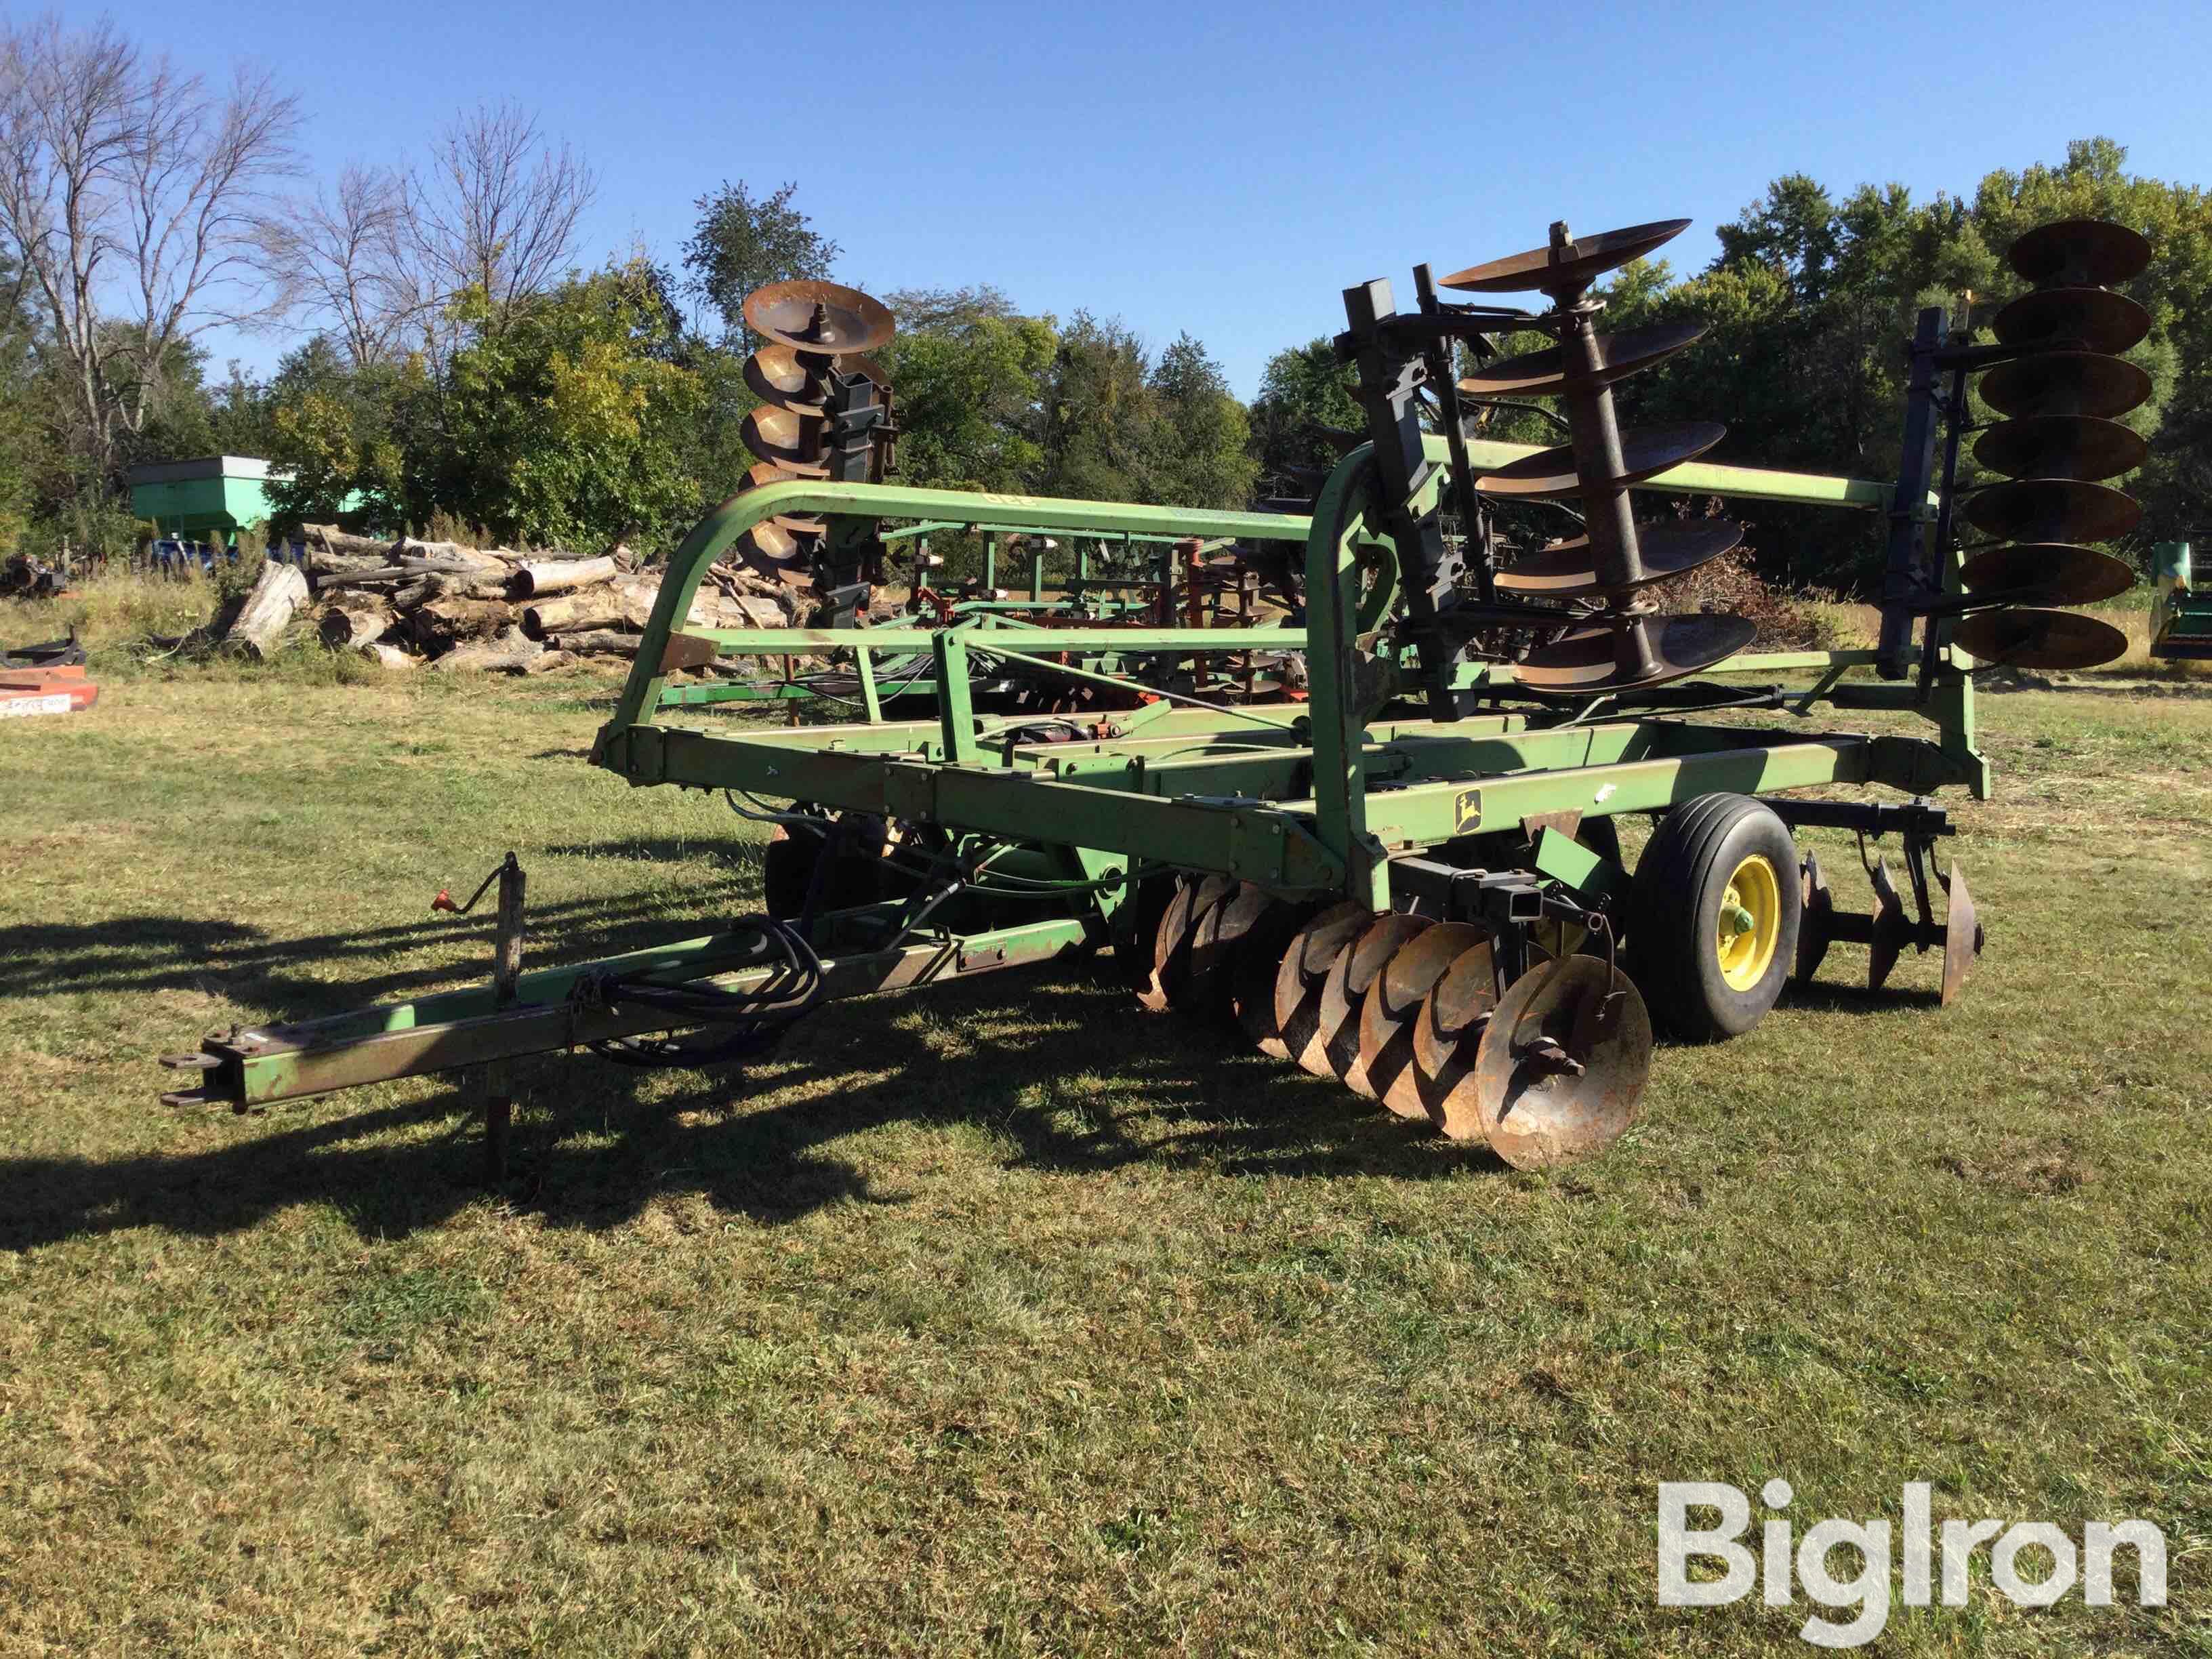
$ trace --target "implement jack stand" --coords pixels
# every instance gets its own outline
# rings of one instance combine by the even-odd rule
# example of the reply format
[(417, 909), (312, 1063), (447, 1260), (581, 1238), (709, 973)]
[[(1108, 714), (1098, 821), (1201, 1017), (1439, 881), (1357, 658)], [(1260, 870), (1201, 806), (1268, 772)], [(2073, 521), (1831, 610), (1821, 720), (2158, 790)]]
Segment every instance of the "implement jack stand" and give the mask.
[[(499, 884), (495, 959), (492, 983), (495, 1006), (504, 1009), (515, 1002), (521, 965), (526, 877), (512, 850), (496, 874)], [(512, 1109), (511, 1060), (491, 1061), (483, 1067), (485, 1167), (486, 1183), (495, 1185), (506, 1179)]]

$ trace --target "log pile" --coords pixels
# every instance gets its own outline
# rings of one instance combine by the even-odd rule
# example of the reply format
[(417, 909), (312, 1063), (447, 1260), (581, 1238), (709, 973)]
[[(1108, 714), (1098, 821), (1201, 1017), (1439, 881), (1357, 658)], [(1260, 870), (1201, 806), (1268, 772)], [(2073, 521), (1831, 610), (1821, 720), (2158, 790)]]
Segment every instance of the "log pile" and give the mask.
[[(633, 657), (659, 591), (659, 573), (641, 573), (627, 548), (592, 556), (544, 550), (478, 550), (451, 543), (379, 540), (321, 526), (307, 526), (304, 582), (294, 567), (272, 565), (298, 582), (295, 604), (313, 603), (316, 629), (325, 645), (399, 670), (425, 665), (443, 672), (541, 672), (584, 658)], [(763, 629), (795, 625), (805, 615), (805, 594), (750, 570), (718, 563), (701, 584), (685, 625), (709, 629)]]

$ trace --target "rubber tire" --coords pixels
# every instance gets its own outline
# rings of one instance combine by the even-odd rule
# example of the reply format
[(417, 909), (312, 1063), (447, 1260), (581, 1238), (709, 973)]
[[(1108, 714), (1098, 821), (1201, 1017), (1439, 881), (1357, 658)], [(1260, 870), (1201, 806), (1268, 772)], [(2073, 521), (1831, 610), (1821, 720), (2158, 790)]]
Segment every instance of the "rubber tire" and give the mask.
[[(1769, 807), (1747, 795), (1717, 793), (1697, 797), (1667, 813), (1644, 850), (1636, 870), (1632, 896), (1632, 974), (1658, 1029), (1680, 1042), (1711, 1042), (1742, 1034), (1755, 1026), (1778, 1000), (1793, 968), (1801, 921), (1800, 855), (1788, 828)], [(1755, 985), (1741, 991), (1727, 984), (1713, 943), (1728, 878), (1745, 858), (1764, 853), (1777, 873), (1782, 914), (1781, 928), (1767, 971)]]

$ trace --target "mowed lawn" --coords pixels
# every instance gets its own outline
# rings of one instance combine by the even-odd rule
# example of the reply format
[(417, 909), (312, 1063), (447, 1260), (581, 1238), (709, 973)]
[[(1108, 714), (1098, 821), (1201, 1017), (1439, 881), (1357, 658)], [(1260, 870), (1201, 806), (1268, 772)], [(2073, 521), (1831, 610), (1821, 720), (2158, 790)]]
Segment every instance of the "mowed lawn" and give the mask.
[[(1790, 1480), (1793, 1518), (1897, 1516), (1904, 1482), (1933, 1482), (1937, 1519), (2155, 1520), (2170, 1539), (2170, 1606), (2027, 1612), (1991, 1591), (1984, 1557), (1966, 1609), (1896, 1610), (1878, 1650), (1907, 1654), (2212, 1653), (2212, 701), (2204, 684), (2114, 681), (1984, 699), (1999, 798), (1956, 810), (1990, 943), (1960, 1007), (1936, 1009), (1936, 958), (1907, 956), (1884, 998), (1857, 994), (1865, 952), (1838, 945), (1819, 987), (1728, 1046), (1659, 1050), (1641, 1126), (1607, 1157), (1543, 1176), (1511, 1173), (1211, 1031), (1143, 1015), (1099, 968), (826, 1007), (754, 1073), (629, 1073), (586, 1055), (524, 1063), (512, 1181), (484, 1191), (466, 1085), (422, 1079), (247, 1115), (161, 1108), (155, 1059), (234, 1021), (318, 1013), (482, 975), (489, 922), (428, 914), (441, 885), (463, 896), (510, 847), (529, 868), (537, 962), (628, 948), (755, 906), (759, 839), (714, 798), (631, 789), (582, 762), (611, 683), (320, 684), (216, 669), (113, 676), (95, 713), (0, 729), (0, 1653), (1784, 1653), (1812, 1605), (1668, 1611), (1655, 1605), (1657, 1482)], [(1849, 838), (1819, 842), (1841, 902), (1865, 903)]]

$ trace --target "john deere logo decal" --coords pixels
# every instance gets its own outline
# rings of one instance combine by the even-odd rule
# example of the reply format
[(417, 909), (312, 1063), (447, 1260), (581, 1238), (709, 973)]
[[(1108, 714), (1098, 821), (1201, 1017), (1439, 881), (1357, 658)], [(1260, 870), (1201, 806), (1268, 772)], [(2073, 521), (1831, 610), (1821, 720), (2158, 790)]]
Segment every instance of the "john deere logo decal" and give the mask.
[(1481, 817), (1480, 790), (1469, 789), (1459, 792), (1455, 800), (1454, 833), (1458, 836), (1473, 833), (1479, 829)]

